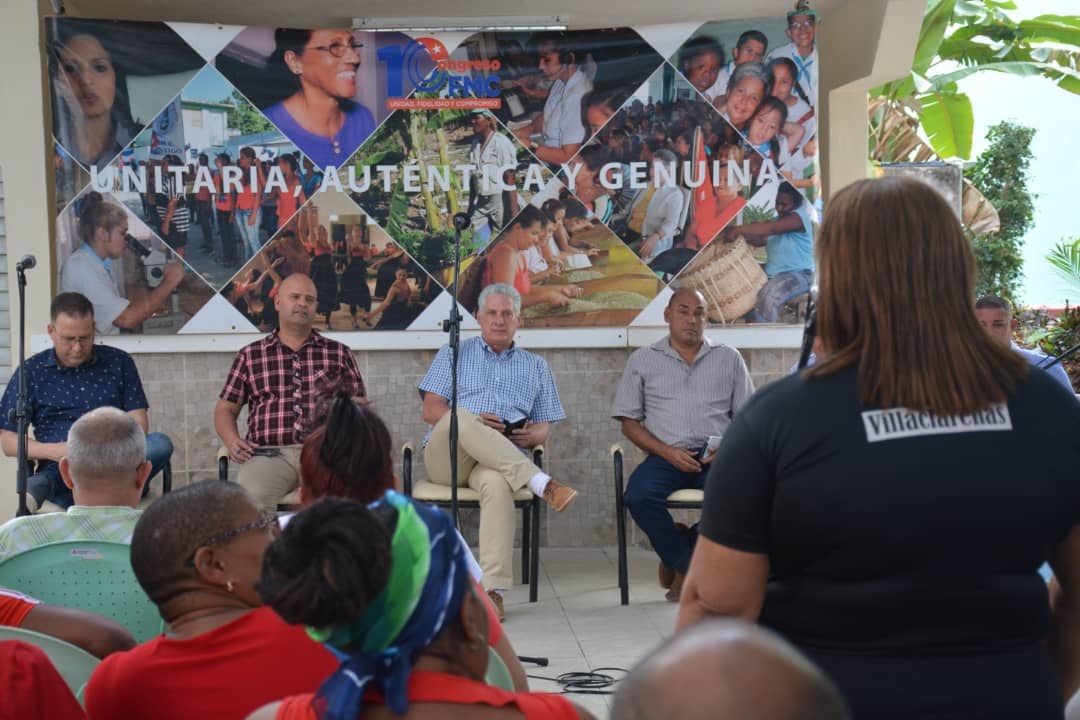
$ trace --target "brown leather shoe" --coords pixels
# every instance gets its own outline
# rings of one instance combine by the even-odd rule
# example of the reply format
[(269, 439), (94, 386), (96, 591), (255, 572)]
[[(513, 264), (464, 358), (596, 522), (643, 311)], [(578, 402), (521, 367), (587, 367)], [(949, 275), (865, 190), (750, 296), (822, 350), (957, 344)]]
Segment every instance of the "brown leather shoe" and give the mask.
[(661, 561), (658, 568), (658, 578), (660, 586), (665, 589), (669, 589), (674, 581), (676, 573), (675, 570), (667, 566)]
[(543, 500), (549, 504), (554, 511), (559, 512), (563, 512), (574, 500), (578, 494), (576, 490), (560, 483), (554, 479), (550, 479), (547, 483), (542, 496)]
[(489, 590), (487, 593), (488, 598), (494, 608), (496, 616), (501, 623), (505, 619), (505, 613), (502, 595), (494, 590)]
[(679, 602), (683, 585), (685, 580), (685, 574), (675, 571), (674, 574), (674, 578), (669, 590), (665, 595), (666, 600), (670, 602)]

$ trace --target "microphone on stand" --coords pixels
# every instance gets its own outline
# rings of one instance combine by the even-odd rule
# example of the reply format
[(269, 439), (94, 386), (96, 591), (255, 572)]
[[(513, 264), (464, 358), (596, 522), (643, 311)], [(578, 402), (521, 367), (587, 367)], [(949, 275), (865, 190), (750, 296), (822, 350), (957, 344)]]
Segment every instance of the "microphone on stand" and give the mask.
[(802, 370), (808, 365), (817, 331), (816, 326), (816, 308), (817, 286), (812, 286), (808, 294), (806, 319), (804, 327), (804, 332), (800, 356), (797, 369)]
[(24, 256), (17, 262), (15, 267), (17, 271), (23, 271), (31, 269), (36, 266), (36, 256), (29, 254)]

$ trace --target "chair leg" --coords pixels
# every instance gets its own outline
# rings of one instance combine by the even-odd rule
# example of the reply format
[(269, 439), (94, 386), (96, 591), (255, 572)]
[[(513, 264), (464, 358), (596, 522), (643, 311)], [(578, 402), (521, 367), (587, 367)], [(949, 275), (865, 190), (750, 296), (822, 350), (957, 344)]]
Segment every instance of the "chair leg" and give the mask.
[(530, 580), (530, 569), (529, 565), (530, 559), (530, 528), (531, 514), (530, 516), (531, 503), (522, 507), (522, 526), (521, 547), (522, 555), (521, 559), (522, 565), (522, 584), (529, 584)]
[(616, 452), (613, 457), (614, 471), (618, 556), (618, 580), (620, 592), (620, 603), (625, 606), (629, 604), (628, 581), (628, 571), (626, 525), (626, 514), (624, 500), (622, 456), (621, 452)]
[(535, 603), (538, 599), (539, 553), (540, 539), (539, 533), (540, 527), (540, 511), (541, 499), (535, 497), (530, 505), (532, 517), (531, 521), (530, 556), (530, 580), (529, 603)]
[(165, 463), (162, 469), (162, 494), (170, 493), (172, 486), (172, 476), (171, 461)]

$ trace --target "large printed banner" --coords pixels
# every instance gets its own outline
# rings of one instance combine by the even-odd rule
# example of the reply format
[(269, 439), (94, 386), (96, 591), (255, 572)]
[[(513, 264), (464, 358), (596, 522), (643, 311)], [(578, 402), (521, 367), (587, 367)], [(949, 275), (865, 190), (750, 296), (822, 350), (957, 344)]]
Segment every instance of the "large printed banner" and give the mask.
[(456, 214), (466, 213), (457, 301), (472, 314), (483, 286), (507, 282), (522, 292), (525, 327), (602, 327), (659, 324), (672, 289), (688, 285), (704, 293), (713, 324), (796, 322), (813, 274), (813, 227), (820, 209), (816, 143), (818, 70), (813, 10), (781, 17), (707, 23), (683, 37), (649, 27), (559, 32), (491, 32), (413, 37), (398, 33), (104, 21), (54, 17), (45, 20), (55, 146), (58, 287), (91, 297), (100, 334), (262, 332), (276, 327), (276, 285), (293, 272), (311, 276), (318, 291), (318, 327), (340, 331), (435, 329), (449, 310)]

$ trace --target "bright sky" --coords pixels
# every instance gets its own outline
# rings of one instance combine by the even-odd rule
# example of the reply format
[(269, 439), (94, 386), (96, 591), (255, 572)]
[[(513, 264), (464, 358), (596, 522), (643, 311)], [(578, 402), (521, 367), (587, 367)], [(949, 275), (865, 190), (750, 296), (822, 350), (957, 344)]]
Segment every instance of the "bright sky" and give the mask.
[[(960, 88), (972, 98), (975, 117), (973, 159), (986, 147), (985, 135), (989, 127), (1001, 121), (1008, 120), (1037, 129), (1032, 145), (1033, 157), (1029, 170), (1029, 191), (1036, 195), (1035, 225), (1025, 238), (1024, 263), (1025, 280), (1021, 294), (1022, 302), (1031, 305), (1063, 306), (1067, 298), (1072, 306), (1080, 302), (1080, 289), (1069, 287), (1046, 262), (1045, 256), (1062, 238), (1080, 238), (1080, 217), (1073, 178), (1077, 170), (1076, 129), (1080, 114), (1080, 96), (1060, 89), (1049, 81), (1039, 77), (1021, 78), (1000, 73), (987, 72), (974, 75), (960, 82)], [(1046, 14), (1073, 15), (1080, 11), (1080, 5), (1074, 0), (1017, 0), (1018, 11), (1012, 14), (1019, 19)]]

